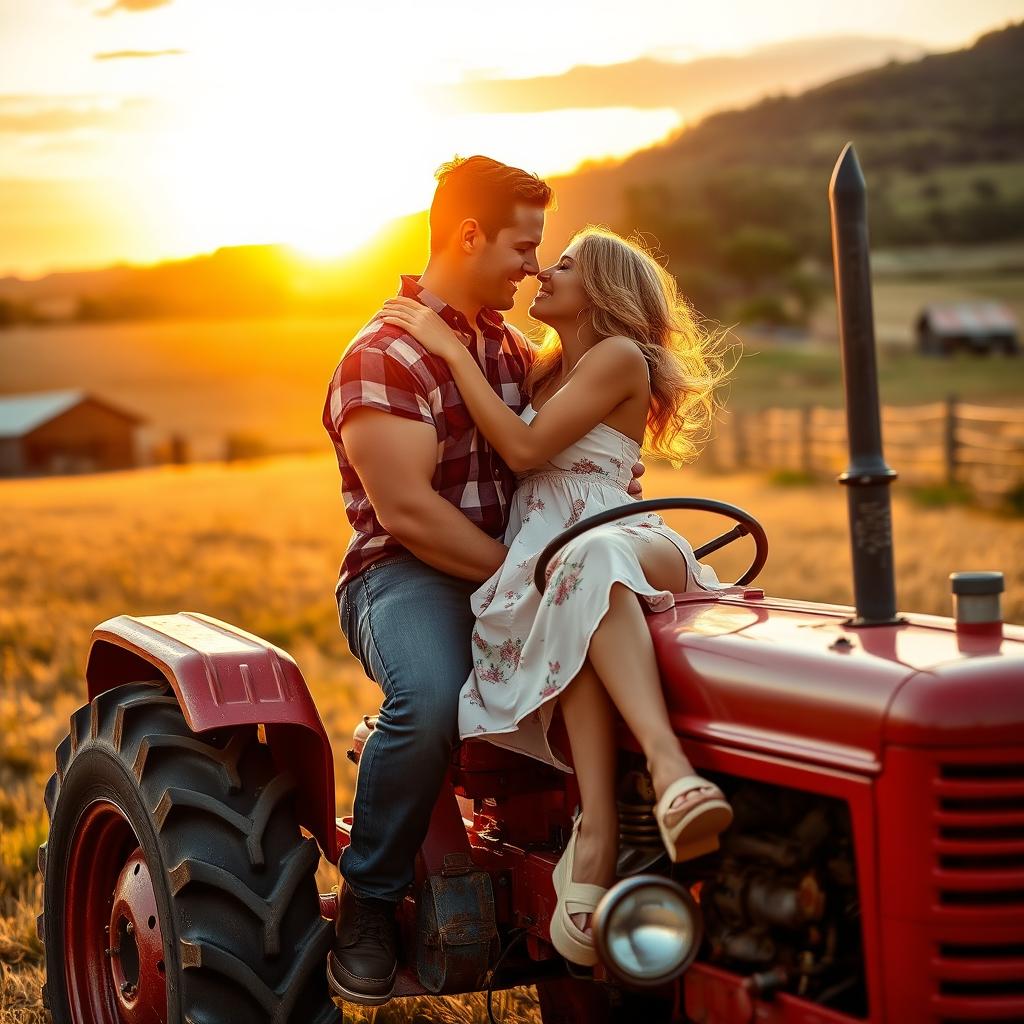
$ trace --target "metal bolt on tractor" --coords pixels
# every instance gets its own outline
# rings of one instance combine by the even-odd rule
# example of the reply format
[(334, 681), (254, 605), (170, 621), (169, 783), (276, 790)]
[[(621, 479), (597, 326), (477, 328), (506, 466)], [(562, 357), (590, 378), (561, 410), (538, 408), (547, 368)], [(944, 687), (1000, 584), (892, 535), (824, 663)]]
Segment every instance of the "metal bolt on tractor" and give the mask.
[[(573, 778), (479, 740), (458, 745), (418, 858), (415, 890), (399, 909), (403, 947), (396, 995), (465, 992), (536, 983), (543, 1021), (662, 1020), (736, 1024), (942, 1024), (1024, 1020), (1024, 628), (1000, 622), (1001, 573), (953, 573), (954, 618), (896, 613), (888, 488), (896, 476), (882, 458), (863, 176), (850, 145), (837, 161), (829, 190), (850, 449), (845, 485), (850, 514), (855, 609), (770, 597), (750, 586), (768, 556), (765, 532), (746, 512), (714, 501), (673, 498), (636, 503), (578, 524), (551, 543), (537, 573), (567, 539), (612, 517), (649, 509), (698, 508), (731, 517), (738, 525), (698, 550), (700, 558), (747, 534), (756, 542), (754, 561), (735, 587), (725, 592), (679, 595), (672, 609), (648, 616), (673, 724), (698, 770), (721, 786), (736, 814), (719, 850), (679, 865), (667, 862), (652, 813), (653, 793), (637, 743), (623, 728), (619, 750), (620, 880), (605, 896), (594, 921), (600, 964), (584, 977), (570, 971), (548, 942), (555, 897), (550, 879), (579, 800)], [(236, 1021), (311, 1024), (338, 1019), (324, 980), (337, 897), (318, 894), (314, 874), (322, 853), (334, 862), (348, 841), (352, 818), (335, 816), (332, 748), (302, 677), (288, 653), (240, 629), (199, 613), (106, 620), (94, 631), (86, 674), (89, 701), (73, 715), (45, 795), (51, 828), (38, 860), (46, 884), (39, 930), (46, 949), (46, 1001), (56, 1024), (141, 1024)], [(354, 762), (374, 724), (368, 716), (355, 732)]]

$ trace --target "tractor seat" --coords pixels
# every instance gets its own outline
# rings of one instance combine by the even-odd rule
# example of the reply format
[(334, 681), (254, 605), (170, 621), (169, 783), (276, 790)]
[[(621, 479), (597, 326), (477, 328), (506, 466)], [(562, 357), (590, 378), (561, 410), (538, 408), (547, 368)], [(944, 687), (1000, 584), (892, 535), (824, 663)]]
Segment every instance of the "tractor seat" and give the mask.
[(488, 797), (507, 797), (513, 795), (561, 790), (567, 777), (565, 773), (534, 758), (496, 745), (480, 738), (470, 738), (459, 743), (453, 750), (450, 773), (457, 793), (469, 798)]
[[(494, 744), (482, 738), (469, 738), (457, 745), (452, 756), (452, 779), (458, 790), (469, 796), (490, 796), (559, 791), (563, 789), (569, 776), (564, 771), (530, 756)], [(549, 729), (549, 735), (555, 749), (568, 751), (570, 746), (560, 710), (556, 707)]]
[(522, 771), (533, 764), (538, 763), (533, 759), (481, 739), (466, 739), (457, 744), (453, 750), (451, 764), (453, 770), (464, 772), (495, 772)]
[[(450, 764), (451, 779), (457, 789), (468, 796), (481, 795), (496, 795), (496, 791), (531, 791), (541, 788), (550, 788), (554, 782), (561, 783), (566, 778), (564, 773), (533, 758), (495, 745), (483, 739), (468, 739), (456, 744), (452, 752)], [(375, 728), (378, 716), (364, 715), (353, 734), (353, 748), (348, 753), (349, 759), (357, 764), (366, 741)], [(559, 716), (552, 727), (562, 726)]]

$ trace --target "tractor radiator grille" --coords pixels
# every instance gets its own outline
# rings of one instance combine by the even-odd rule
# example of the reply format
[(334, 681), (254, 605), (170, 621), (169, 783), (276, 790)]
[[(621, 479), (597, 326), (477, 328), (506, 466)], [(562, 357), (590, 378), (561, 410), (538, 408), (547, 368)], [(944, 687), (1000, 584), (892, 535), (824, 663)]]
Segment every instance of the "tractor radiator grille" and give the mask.
[(940, 902), (944, 905), (977, 906), (1019, 904), (1024, 911), (1024, 764), (958, 764), (940, 764), (935, 786), (937, 805), (935, 821), (938, 831), (936, 874)]
[(1019, 927), (1007, 929), (1007, 914), (1024, 916), (1024, 761), (973, 762), (955, 761), (938, 762), (934, 778), (933, 889), (941, 916), (951, 922), (955, 917), (962, 927), (935, 944), (933, 966), (939, 1005), (958, 1006), (962, 1011), (940, 1017), (945, 1022), (982, 1019), (1009, 1020), (1024, 1010), (1024, 948)]

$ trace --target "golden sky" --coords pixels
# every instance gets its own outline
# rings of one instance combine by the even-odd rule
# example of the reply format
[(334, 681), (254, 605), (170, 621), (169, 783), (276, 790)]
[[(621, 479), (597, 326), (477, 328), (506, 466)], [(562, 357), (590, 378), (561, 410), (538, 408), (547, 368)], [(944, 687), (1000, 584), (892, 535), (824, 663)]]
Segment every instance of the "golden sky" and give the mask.
[[(951, 49), (1023, 13), (1021, 0), (946, 0), (939, 19), (930, 0), (869, 0), (851, 5), (821, 5), (820, 0), (687, 2), (683, 0), (521, 0), (517, 4), (467, 0), (286, 0), (0, 0), (0, 272), (25, 275), (122, 261), (143, 262), (215, 249), (219, 245), (283, 241), (310, 252), (337, 254), (355, 247), (387, 219), (428, 205), (436, 166), (456, 153), (482, 152), (546, 175), (571, 169), (585, 159), (622, 155), (662, 138), (721, 99), (749, 101), (743, 90), (713, 94), (703, 86), (673, 93), (664, 63), (702, 61), (719, 75), (717, 59), (818, 37), (883, 37), (901, 45), (933, 50)], [(801, 86), (815, 79), (811, 68), (801, 78), (764, 84)], [(761, 83), (744, 84), (752, 100)]]

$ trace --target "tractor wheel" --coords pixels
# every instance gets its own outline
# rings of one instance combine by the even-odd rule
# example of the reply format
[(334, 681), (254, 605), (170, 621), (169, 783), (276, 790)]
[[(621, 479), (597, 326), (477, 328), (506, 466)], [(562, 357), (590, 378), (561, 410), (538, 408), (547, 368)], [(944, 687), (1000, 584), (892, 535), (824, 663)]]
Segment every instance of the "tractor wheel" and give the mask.
[(276, 770), (269, 750), (259, 742), (255, 727), (236, 727), (200, 734), (191, 733), (170, 687), (164, 681), (129, 683), (106, 692), (73, 714), (69, 732), (56, 751), (57, 770), (45, 789), (51, 830), (38, 858), (44, 879), (44, 911), (38, 929), (45, 946), (47, 982), (43, 994), (55, 1024), (212, 1024), (229, 1021), (317, 1024), (338, 1019), (326, 986), (325, 963), (332, 936), (331, 924), (321, 917), (315, 875), (319, 860), (318, 844), (300, 833), (290, 798), (296, 781)]

